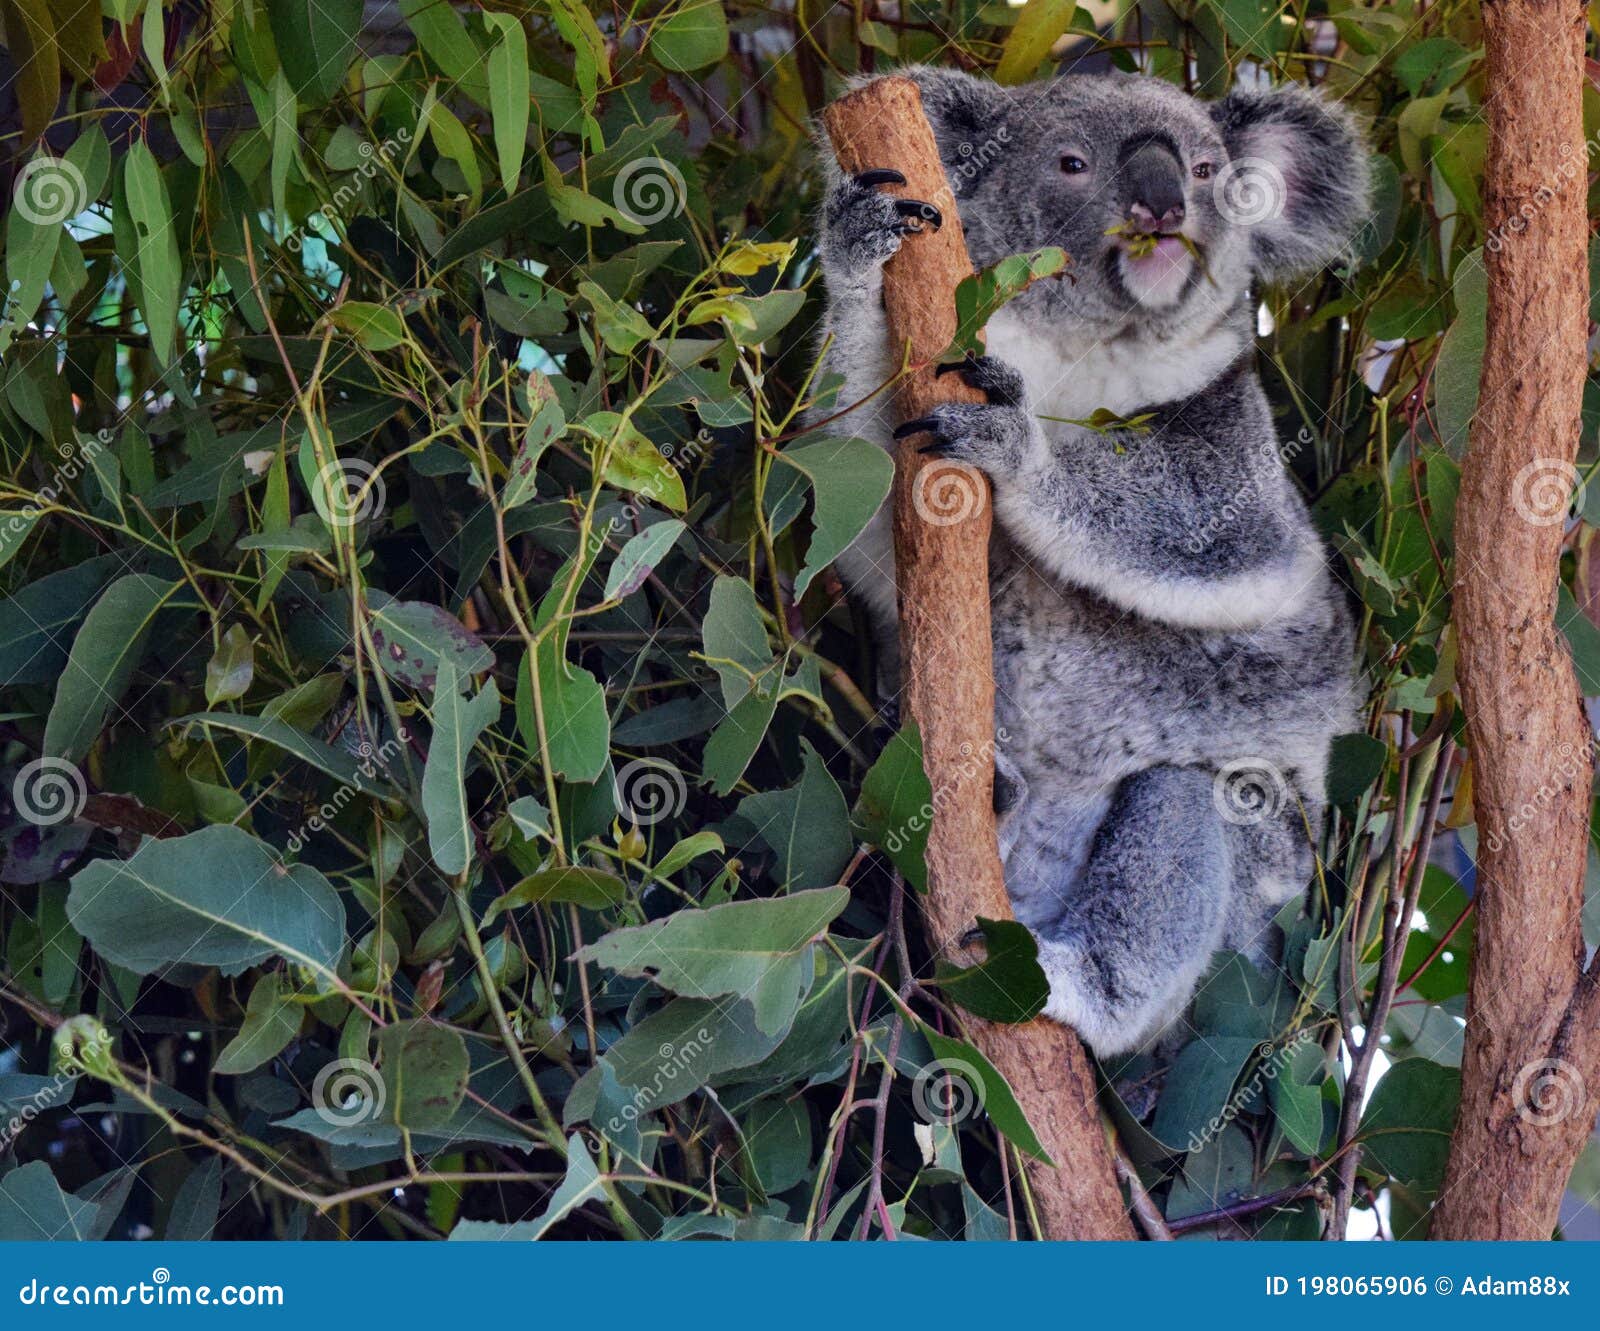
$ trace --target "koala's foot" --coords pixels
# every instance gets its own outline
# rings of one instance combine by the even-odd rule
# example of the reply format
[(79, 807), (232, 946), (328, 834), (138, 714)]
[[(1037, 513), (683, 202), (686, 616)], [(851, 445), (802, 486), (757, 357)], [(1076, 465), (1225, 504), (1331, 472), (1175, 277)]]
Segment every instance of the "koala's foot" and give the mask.
[(1197, 769), (1160, 766), (1124, 778), (1094, 839), (1082, 878), (1064, 888), (1061, 915), (1038, 929), (1038, 960), (1051, 985), (1045, 1015), (1074, 1027), (1102, 1059), (1144, 1048), (1182, 1016), (1221, 938), (1231, 890), (1231, 864), (1222, 824), (1210, 802), (1211, 778)]
[(879, 192), (879, 186), (906, 183), (902, 173), (887, 168), (869, 170), (843, 180), (834, 188), (824, 207), (823, 257), (835, 280), (876, 270), (899, 250), (904, 236), (921, 230), (924, 225), (939, 228), (943, 218), (936, 206), (919, 200), (899, 198)]

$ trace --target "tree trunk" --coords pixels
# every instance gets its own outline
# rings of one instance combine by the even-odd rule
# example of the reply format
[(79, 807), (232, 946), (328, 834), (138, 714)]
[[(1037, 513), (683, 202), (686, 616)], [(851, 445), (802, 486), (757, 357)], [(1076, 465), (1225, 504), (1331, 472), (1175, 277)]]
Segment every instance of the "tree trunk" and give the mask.
[(1476, 946), (1467, 1007), (1461, 1102), (1431, 1234), (1438, 1239), (1549, 1239), (1566, 1181), (1596, 1115), (1600, 1078), (1600, 1010), (1594, 969), (1585, 976), (1580, 922), (1591, 799), (1591, 734), (1566, 644), (1552, 616), (1586, 372), (1587, 292), (1586, 157), (1581, 108), (1586, 10), (1578, 0), (1487, 0), (1483, 7), (1489, 140), (1485, 184), (1488, 296), (1486, 352), (1458, 505), (1455, 601), (1460, 683), (1470, 733), (1478, 843)]
[[(898, 449), (893, 518), (906, 707), (921, 729), (925, 766), (938, 805), (927, 846), (928, 892), (922, 904), (930, 950), (953, 959), (978, 918), (1011, 919), (998, 853), (992, 804), (994, 709), (987, 556), (991, 520), (987, 479), (971, 468), (922, 458), (908, 440)], [(955, 333), (954, 287), (973, 271), (956, 208), (915, 83), (891, 76), (863, 87), (828, 108), (823, 118), (842, 169), (851, 172), (890, 166), (905, 175), (904, 195), (936, 203), (944, 217), (943, 229), (911, 236), (884, 269), (884, 302), (896, 351), (908, 344), (910, 361), (923, 367), (901, 381), (893, 400), (898, 420), (916, 419), (941, 402), (986, 400), (953, 375), (935, 379), (931, 364)], [(1006, 1078), (1054, 1165), (1029, 1168), (1046, 1236), (1053, 1239), (1124, 1239), (1133, 1237), (1098, 1114), (1092, 1070), (1074, 1033), (1045, 1019), (1009, 1026), (967, 1018), (964, 1025), (974, 1044)]]

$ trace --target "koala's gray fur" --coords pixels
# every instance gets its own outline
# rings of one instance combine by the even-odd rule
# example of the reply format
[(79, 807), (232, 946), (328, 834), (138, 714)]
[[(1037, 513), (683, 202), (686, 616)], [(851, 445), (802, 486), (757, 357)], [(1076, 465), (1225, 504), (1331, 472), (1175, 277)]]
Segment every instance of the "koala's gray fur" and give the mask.
[[(1158, 80), (1120, 75), (1072, 76), (1009, 90), (958, 72), (915, 68), (975, 263), (1055, 244), (1070, 254), (1072, 279), (1038, 282), (990, 322), (987, 356), (965, 368), (991, 405), (941, 407), (918, 428), (935, 452), (982, 469), (992, 481), (997, 527), (991, 558), (1002, 855), (1017, 916), (1036, 933), (1051, 992), (1046, 1013), (1075, 1027), (1102, 1056), (1148, 1046), (1176, 1023), (1219, 947), (1267, 959), (1270, 915), (1309, 882), (1329, 740), (1353, 725), (1352, 627), (1343, 596), (1283, 462), (1268, 404), (1250, 362), (1255, 319), (1251, 283), (1308, 275), (1340, 256), (1366, 217), (1369, 195), (1365, 152), (1348, 116), (1303, 88), (1235, 93), (1209, 106)], [(893, 374), (881, 303), (881, 265), (917, 225), (917, 207), (833, 170), (820, 232), (828, 302), (828, 368), (845, 379), (834, 409), (861, 402), (836, 427), (892, 446), (886, 393), (872, 396)], [(895, 602), (888, 514), (882, 511), (838, 564), (851, 590), (871, 608), (892, 661)], [(1071, 424), (1101, 409), (1150, 421), (1109, 435)], [(1155, 255), (1139, 259), (1110, 231), (1132, 218), (1155, 239)], [(1277, 190), (1282, 207), (1259, 208), (1242, 184)], [(1184, 254), (1179, 227), (1204, 260)]]

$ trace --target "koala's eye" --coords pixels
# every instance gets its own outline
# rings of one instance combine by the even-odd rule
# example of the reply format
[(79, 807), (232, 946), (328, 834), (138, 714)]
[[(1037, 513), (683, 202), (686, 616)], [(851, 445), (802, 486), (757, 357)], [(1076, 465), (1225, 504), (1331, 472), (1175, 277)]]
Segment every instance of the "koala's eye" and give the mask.
[(1088, 165), (1082, 158), (1069, 154), (1063, 156), (1060, 162), (1061, 170), (1067, 174), (1077, 174), (1088, 170)]
[(1203, 162), (1194, 166), (1192, 173), (1194, 177), (1199, 180), (1207, 180), (1211, 178), (1214, 169), (1212, 164), (1208, 162)]

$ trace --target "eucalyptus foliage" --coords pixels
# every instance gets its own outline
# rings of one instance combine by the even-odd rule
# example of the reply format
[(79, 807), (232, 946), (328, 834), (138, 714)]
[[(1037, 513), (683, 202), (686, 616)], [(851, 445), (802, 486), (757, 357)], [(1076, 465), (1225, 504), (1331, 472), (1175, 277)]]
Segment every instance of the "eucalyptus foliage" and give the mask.
[[(1092, 11), (1062, 0), (773, 7), (733, 0), (363, 5), (356, 0), (2, 0), (18, 103), (0, 335), (0, 883), (0, 1237), (257, 1237), (1002, 1238), (1035, 1232), (1024, 1161), (1043, 1152), (1009, 1087), (960, 1033), (966, 1012), (1012, 1022), (1039, 1010), (1042, 980), (1025, 931), (991, 921), (984, 966), (934, 974), (916, 927), (931, 793), (914, 727), (892, 731), (874, 708), (872, 652), (829, 567), (888, 492), (888, 460), (831, 420), (836, 386), (817, 376), (811, 117), (849, 76), (912, 60), (958, 63), (1014, 83), (1078, 62), (1148, 71), (1213, 96), (1241, 77), (1315, 81), (1371, 119), (1379, 199), (1358, 265), (1264, 300), (1261, 356), (1286, 452), (1359, 596), (1372, 707), (1329, 773), (1336, 813), (1309, 906), (1286, 910), (1284, 967), (1269, 978), (1226, 956), (1200, 994), (1193, 1040), (1162, 1079), (1140, 1065), (1105, 1070), (1104, 1106), (1145, 1188), (1172, 1224), (1215, 1231), (1217, 1209), (1282, 1194), (1240, 1223), (1265, 1236), (1316, 1238), (1336, 1156), (1362, 1146), (1360, 1205), (1387, 1191), (1392, 1229), (1419, 1234), (1453, 1110), (1471, 917), (1453, 873), (1415, 861), (1435, 773), (1468, 866), (1448, 614), (1454, 495), (1483, 338), (1482, 246), (1515, 241), (1483, 217), (1476, 183), (1484, 149), (1476, 5), (1225, 0)], [(1413, 883), (1421, 896), (1369, 1103), (1340, 1129), (1349, 1029), (1370, 1020), (1387, 899)], [(1562, 618), (1600, 692), (1585, 525)]]

